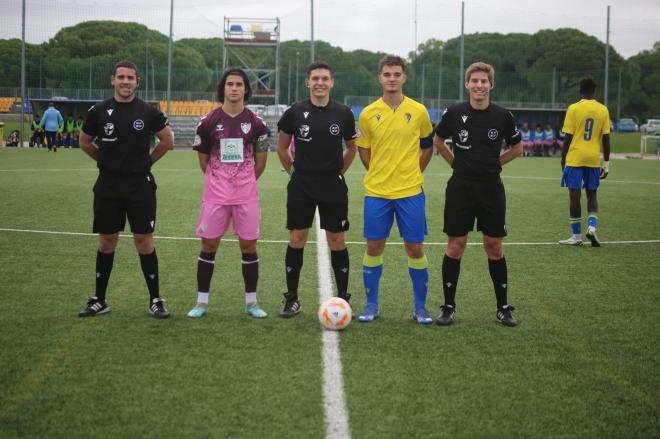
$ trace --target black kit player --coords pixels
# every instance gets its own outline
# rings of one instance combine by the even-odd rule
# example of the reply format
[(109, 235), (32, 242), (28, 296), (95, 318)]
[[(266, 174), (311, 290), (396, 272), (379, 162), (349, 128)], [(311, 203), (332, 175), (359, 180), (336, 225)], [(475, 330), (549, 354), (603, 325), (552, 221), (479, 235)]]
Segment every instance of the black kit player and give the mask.
[[(348, 212), (348, 189), (343, 176), (354, 159), (356, 152), (355, 140), (356, 134), (354, 114), (348, 107), (329, 98), (334, 82), (331, 66), (323, 61), (316, 61), (309, 65), (305, 82), (310, 94), (308, 99), (293, 104), (284, 114), (278, 123), (279, 133), (277, 152), (282, 164), (291, 177), (287, 187), (287, 226), (290, 236), (285, 258), (287, 291), (280, 316), (286, 318), (294, 317), (301, 310), (298, 292), (300, 274), (303, 264), (303, 251), (318, 206), (321, 228), (325, 230), (331, 253), (331, 261), (339, 297), (348, 300), (349, 257), (343, 233), (349, 229)], [(295, 157), (293, 161), (288, 149), (292, 136), (295, 140)]]
[[(159, 293), (159, 279), (158, 262), (153, 240), (156, 217), (156, 183), (150, 171), (152, 165), (172, 147), (174, 139), (168, 120), (163, 113), (136, 97), (135, 92), (140, 80), (136, 64), (123, 60), (114, 66), (111, 82), (114, 88), (114, 96), (92, 107), (89, 111), (80, 134), (80, 148), (98, 163), (99, 175), (94, 188), (94, 213), (93, 232), (99, 234), (99, 246), (96, 259), (96, 288), (85, 309), (79, 313), (79, 317), (90, 317), (110, 312), (106, 302), (106, 290), (113, 265), (114, 253), (117, 246), (120, 231), (124, 230), (127, 216), (130, 225), (141, 266), (150, 296), (148, 311), (156, 318), (168, 318), (169, 314)], [(151, 138), (155, 135), (159, 140), (158, 145), (150, 152)]]
[[(468, 233), (473, 230), (475, 217), (477, 221), (477, 230), (483, 232), (483, 246), (488, 258), (489, 271), (494, 286), (497, 304), (496, 321), (506, 326), (515, 326), (519, 324), (512, 314), (513, 307), (507, 302), (508, 274), (503, 249), (503, 239), (507, 234), (505, 222), (506, 204), (505, 191), (500, 176), (502, 166), (522, 154), (521, 133), (517, 130), (512, 113), (490, 102), (489, 94), (494, 85), (494, 69), (488, 63), (478, 62), (469, 66), (465, 73), (465, 86), (469, 93), (469, 101), (453, 105), (446, 110), (435, 131), (434, 143), (438, 151), (453, 169), (453, 174), (447, 183), (444, 216), (444, 231), (448, 236), (448, 243), (442, 266), (443, 288), (445, 302), (436, 321), (441, 326), (453, 324), (455, 317), (455, 294), (460, 271), (460, 264), (468, 239)], [(450, 138), (454, 143), (453, 154), (443, 141)], [(500, 154), (503, 141), (512, 148)]]

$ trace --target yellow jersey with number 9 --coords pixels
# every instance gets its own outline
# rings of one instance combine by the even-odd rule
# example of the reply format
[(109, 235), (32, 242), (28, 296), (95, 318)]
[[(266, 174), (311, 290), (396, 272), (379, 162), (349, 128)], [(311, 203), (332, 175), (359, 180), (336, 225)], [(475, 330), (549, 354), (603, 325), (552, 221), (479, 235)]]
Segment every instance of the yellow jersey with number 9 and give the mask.
[(562, 131), (573, 136), (566, 158), (566, 166), (600, 168), (600, 155), (602, 144), (602, 135), (610, 133), (610, 121), (608, 108), (594, 99), (583, 99), (578, 102), (570, 105), (567, 111)]

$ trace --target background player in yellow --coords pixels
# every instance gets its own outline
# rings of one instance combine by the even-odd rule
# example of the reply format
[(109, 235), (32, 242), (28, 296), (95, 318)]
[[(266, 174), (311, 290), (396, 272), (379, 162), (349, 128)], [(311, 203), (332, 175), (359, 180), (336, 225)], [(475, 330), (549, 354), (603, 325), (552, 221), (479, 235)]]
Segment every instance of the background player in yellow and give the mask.
[(356, 140), (360, 157), (367, 171), (365, 177), (364, 236), (367, 240), (367, 246), (363, 261), (363, 277), (367, 301), (365, 308), (358, 320), (362, 322), (369, 322), (379, 317), (379, 283), (383, 268), (383, 252), (395, 217), (408, 257), (409, 272), (413, 286), (414, 302), (413, 319), (422, 324), (432, 323), (425, 306), (428, 286), (428, 262), (424, 252), (423, 243), (427, 230), (425, 215), (425, 196), (422, 189), (423, 179), (422, 173), (432, 157), (432, 127), (427, 109), (421, 104), (405, 96), (402, 89), (406, 79), (406, 62), (401, 57), (389, 55), (380, 60), (378, 77), (383, 89), (382, 97), (365, 108), (359, 116), (360, 137)]
[[(599, 247), (600, 243), (596, 235), (596, 231), (598, 219), (598, 210), (597, 189), (599, 185), (599, 180), (607, 177), (609, 170), (610, 140), (610, 122), (608, 108), (595, 100), (596, 83), (590, 76), (581, 80), (579, 84), (579, 90), (582, 100), (569, 106), (562, 131), (566, 133), (561, 163), (563, 171), (561, 182), (562, 188), (565, 184), (569, 190), (570, 203), (569, 208), (572, 237), (558, 242), (565, 245), (582, 245), (581, 226), (581, 189), (584, 188), (587, 196), (588, 228), (586, 235), (593, 247)], [(601, 169), (600, 157), (601, 147), (602, 146), (604, 162)]]

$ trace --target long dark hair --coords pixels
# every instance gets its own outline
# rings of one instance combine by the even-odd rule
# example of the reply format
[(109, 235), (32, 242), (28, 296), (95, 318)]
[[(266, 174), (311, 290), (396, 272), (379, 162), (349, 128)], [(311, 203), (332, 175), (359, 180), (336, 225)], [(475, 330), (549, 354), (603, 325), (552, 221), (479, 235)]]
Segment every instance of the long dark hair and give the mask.
[(224, 97), (225, 87), (228, 76), (232, 75), (236, 76), (240, 76), (243, 80), (245, 88), (244, 102), (248, 100), (252, 96), (252, 91), (248, 77), (244, 70), (237, 68), (227, 68), (224, 72), (218, 83), (217, 94), (218, 101), (222, 103), (224, 102)]

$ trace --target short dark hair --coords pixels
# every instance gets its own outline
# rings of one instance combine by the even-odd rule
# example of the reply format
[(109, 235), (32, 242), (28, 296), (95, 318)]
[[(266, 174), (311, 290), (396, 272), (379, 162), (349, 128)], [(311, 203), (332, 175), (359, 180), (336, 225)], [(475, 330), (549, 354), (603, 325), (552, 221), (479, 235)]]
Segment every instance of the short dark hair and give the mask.
[(219, 81), (217, 89), (217, 97), (219, 102), (224, 103), (224, 97), (225, 87), (228, 76), (240, 76), (244, 83), (245, 89), (244, 102), (248, 100), (252, 96), (252, 91), (249, 79), (245, 71), (239, 68), (232, 67), (226, 69), (223, 74)]
[(324, 69), (329, 70), (330, 74), (331, 79), (333, 76), (333, 72), (331, 67), (329, 63), (326, 62), (321, 60), (318, 60), (313, 62), (308, 66), (307, 71), (307, 76), (305, 77), (309, 78), (311, 73), (311, 71), (318, 69)]
[(139, 71), (136, 64), (131, 61), (127, 60), (121, 60), (114, 65), (113, 70), (113, 76), (117, 74), (116, 73), (119, 68), (128, 68), (134, 70), (136, 76), (139, 80)]
[(594, 80), (590, 75), (581, 79), (579, 83), (579, 90), (580, 94), (585, 96), (592, 97), (595, 95), (596, 88), (596, 84)]
[(382, 71), (384, 66), (401, 66), (403, 73), (406, 73), (407, 63), (402, 57), (394, 55), (387, 55), (379, 61), (379, 75)]
[(54, 103), (53, 101), (49, 101), (48, 104), (49, 107), (53, 106), (54, 108)]

